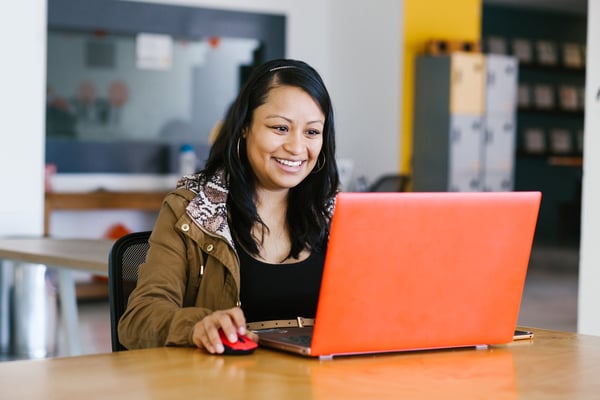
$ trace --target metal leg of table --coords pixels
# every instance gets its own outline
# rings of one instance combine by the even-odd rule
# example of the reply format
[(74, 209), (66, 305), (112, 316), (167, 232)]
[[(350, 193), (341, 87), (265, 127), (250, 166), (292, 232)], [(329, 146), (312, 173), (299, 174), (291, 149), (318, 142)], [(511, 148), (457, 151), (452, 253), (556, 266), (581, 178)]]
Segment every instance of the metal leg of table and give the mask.
[(81, 354), (81, 349), (79, 329), (77, 303), (74, 280), (71, 271), (67, 269), (61, 268), (58, 271), (58, 279), (61, 313), (62, 324), (65, 330), (66, 336), (66, 340), (68, 347), (68, 353), (72, 356)]
[(10, 313), (11, 303), (10, 294), (14, 281), (14, 268), (13, 264), (7, 261), (0, 259), (0, 354), (8, 354), (12, 351), (11, 344), (11, 328)]

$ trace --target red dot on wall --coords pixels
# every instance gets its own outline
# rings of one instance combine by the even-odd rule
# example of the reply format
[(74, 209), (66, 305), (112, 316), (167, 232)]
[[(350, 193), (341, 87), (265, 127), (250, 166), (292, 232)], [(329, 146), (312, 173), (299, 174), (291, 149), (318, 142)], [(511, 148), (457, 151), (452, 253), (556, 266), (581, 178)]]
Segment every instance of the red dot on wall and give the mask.
[(209, 45), (213, 48), (217, 48), (219, 46), (220, 42), (220, 38), (218, 37), (212, 36), (214, 37), (210, 37), (208, 40)]

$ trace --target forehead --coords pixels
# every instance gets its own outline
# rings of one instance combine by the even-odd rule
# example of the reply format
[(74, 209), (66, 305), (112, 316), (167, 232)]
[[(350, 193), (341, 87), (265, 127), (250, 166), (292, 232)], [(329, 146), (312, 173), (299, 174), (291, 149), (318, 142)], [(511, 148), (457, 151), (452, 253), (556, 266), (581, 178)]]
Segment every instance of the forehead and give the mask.
[(264, 101), (255, 111), (264, 112), (269, 110), (274, 111), (279, 110), (302, 114), (309, 114), (315, 117), (324, 118), (324, 114), (318, 102), (307, 92), (300, 87), (288, 85), (279, 85), (273, 87), (268, 91)]

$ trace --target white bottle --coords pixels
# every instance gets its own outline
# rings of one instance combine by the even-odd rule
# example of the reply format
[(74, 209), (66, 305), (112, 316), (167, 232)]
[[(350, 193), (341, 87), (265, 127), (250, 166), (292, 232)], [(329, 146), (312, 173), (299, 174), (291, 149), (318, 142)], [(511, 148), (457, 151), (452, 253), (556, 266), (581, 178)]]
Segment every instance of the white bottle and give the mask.
[(179, 156), (179, 160), (180, 176), (191, 175), (197, 171), (197, 158), (193, 146), (189, 144), (185, 144), (181, 146)]

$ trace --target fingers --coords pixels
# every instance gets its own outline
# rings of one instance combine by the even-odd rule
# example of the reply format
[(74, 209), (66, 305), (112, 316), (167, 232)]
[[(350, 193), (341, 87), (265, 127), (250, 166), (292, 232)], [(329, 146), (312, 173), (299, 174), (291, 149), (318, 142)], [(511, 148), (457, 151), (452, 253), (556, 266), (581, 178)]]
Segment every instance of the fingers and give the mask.
[[(233, 333), (244, 335), (246, 334), (246, 324), (245, 317), (241, 308), (237, 307), (231, 309), (232, 313), (231, 315), (233, 324), (232, 327)], [(224, 331), (227, 332), (229, 331)]]
[(237, 342), (237, 334), (246, 334), (245, 322), (245, 318), (241, 309), (237, 307), (231, 309), (216, 311), (205, 317), (194, 326), (192, 336), (193, 342), (197, 347), (206, 349), (210, 354), (220, 354), (225, 350), (219, 335), (219, 329), (222, 329), (230, 342)]
[(246, 336), (250, 339), (258, 343), (259, 339), (259, 337), (257, 333), (251, 331), (247, 331)]

